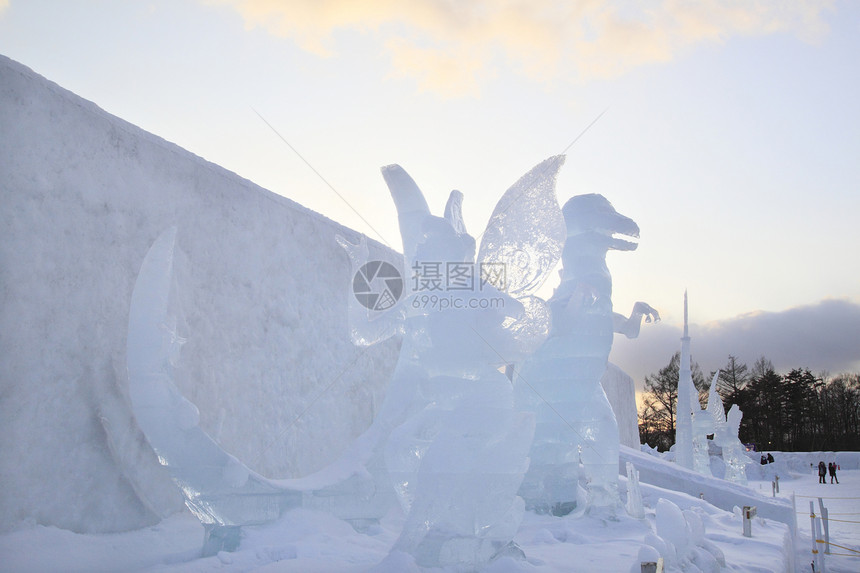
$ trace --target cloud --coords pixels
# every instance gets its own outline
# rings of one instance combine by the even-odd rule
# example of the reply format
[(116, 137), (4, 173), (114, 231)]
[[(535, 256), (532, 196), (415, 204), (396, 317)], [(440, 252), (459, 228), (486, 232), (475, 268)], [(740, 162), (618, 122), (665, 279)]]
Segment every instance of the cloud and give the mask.
[(444, 95), (475, 94), (483, 81), (494, 76), (500, 68), (509, 68), (533, 80), (549, 82), (564, 79), (576, 81), (615, 77), (641, 65), (664, 62), (700, 43), (726, 41), (729, 37), (790, 33), (810, 42), (827, 31), (820, 14), (832, 5), (832, 0), (698, 0), (664, 0), (660, 2), (637, 3), (614, 0), (580, 0), (572, 3), (555, 0), (364, 0), (203, 0), (212, 3), (226, 4), (237, 10), (249, 28), (260, 27), (273, 34), (292, 39), (301, 49), (328, 58), (337, 54), (337, 32), (350, 30), (369, 34), (390, 57), (393, 74), (416, 78), (421, 89), (435, 91)]
[[(808, 368), (815, 373), (826, 370), (832, 375), (844, 372), (860, 372), (860, 304), (840, 299), (828, 299), (813, 305), (800, 306), (780, 312), (757, 312), (701, 325), (690, 325), (692, 357), (706, 374), (723, 366), (730, 353), (751, 367), (761, 355), (772, 361), (777, 371), (785, 373), (793, 368)], [(669, 362), (671, 355), (680, 348), (681, 327), (659, 324), (642, 329), (642, 334), (638, 340), (615, 339), (612, 360), (629, 373), (641, 389), (646, 374), (655, 373)]]

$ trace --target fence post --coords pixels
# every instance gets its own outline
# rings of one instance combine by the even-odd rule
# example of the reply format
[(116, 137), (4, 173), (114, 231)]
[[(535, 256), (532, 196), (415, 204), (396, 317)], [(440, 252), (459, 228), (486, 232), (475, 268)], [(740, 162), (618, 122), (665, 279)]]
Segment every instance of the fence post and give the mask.
[(778, 493), (780, 492), (779, 485), (779, 476), (777, 475), (775, 475), (775, 492)]
[[(819, 517), (816, 517), (814, 521), (815, 539), (816, 542), (820, 541), (822, 542), (818, 545), (823, 544), (823, 540), (821, 538), (821, 521)], [(826, 566), (824, 553), (818, 549), (816, 554), (819, 560), (819, 571), (822, 573), (826, 573)]]
[(752, 537), (751, 532), (751, 519), (756, 515), (757, 511), (756, 506), (744, 506), (742, 511), (743, 515), (743, 535), (746, 537)]
[(813, 562), (813, 568), (816, 572), (820, 571), (820, 560), (818, 552), (815, 523), (814, 502), (809, 500), (809, 507), (811, 527), (812, 546)]
[(821, 518), (823, 526), (825, 547), (824, 553), (830, 554), (829, 534), (829, 523), (828, 518), (829, 510), (824, 507), (823, 500), (820, 496), (818, 499), (821, 513)]

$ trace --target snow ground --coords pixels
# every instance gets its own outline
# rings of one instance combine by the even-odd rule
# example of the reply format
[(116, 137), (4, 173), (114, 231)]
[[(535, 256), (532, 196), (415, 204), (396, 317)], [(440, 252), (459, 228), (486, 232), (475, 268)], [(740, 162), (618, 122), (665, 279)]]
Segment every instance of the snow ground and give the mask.
[[(214, 571), (301, 572), (418, 571), (407, 562), (392, 560), (382, 563), (396, 539), (404, 518), (399, 510), (392, 511), (377, 528), (364, 534), (355, 532), (347, 523), (320, 512), (296, 509), (269, 526), (247, 527), (239, 551), (200, 559), (204, 528), (187, 512), (173, 515), (155, 526), (117, 534), (78, 534), (52, 527), (37, 526), (0, 536), (1, 570), (13, 572), (30, 571), (133, 571), (187, 573)], [(645, 536), (655, 530), (655, 511), (647, 508), (645, 519), (638, 520), (622, 515), (615, 520), (603, 518), (557, 518), (528, 512), (514, 541), (524, 550), (527, 559), (500, 558), (485, 570), (491, 572), (549, 573), (559, 571), (629, 571), (638, 561), (638, 552), (645, 544)], [(682, 493), (642, 484), (643, 500), (652, 509), (659, 498), (669, 499), (683, 509), (691, 509), (702, 517), (707, 538), (725, 554), (726, 571), (762, 572), (786, 571), (792, 559), (786, 555), (787, 526), (771, 520), (755, 519), (752, 538), (743, 538), (740, 514), (717, 509), (704, 501)], [(860, 470), (842, 472), (843, 492), (860, 482)], [(831, 532), (833, 539), (848, 540), (857, 549), (860, 531), (851, 536), (835, 528)], [(832, 571), (855, 571), (850, 560), (838, 563), (835, 557), (828, 559)], [(799, 492), (807, 484), (801, 479), (784, 481), (783, 493), (795, 484)], [(832, 512), (850, 511), (834, 500)], [(809, 555), (798, 552), (798, 566)], [(813, 487), (801, 491), (815, 492)]]
[[(826, 484), (818, 484), (817, 468), (811, 468), (807, 474), (791, 474), (787, 477), (780, 476), (780, 492), (777, 496), (788, 498), (795, 494), (799, 537), (796, 547), (798, 571), (810, 571), (809, 563), (812, 559), (809, 502), (814, 502), (815, 514), (821, 516), (817, 498), (822, 497), (829, 514), (830, 542), (844, 547), (831, 546), (831, 555), (825, 555), (825, 564), (828, 572), (860, 572), (860, 470), (844, 470), (836, 472), (840, 483), (831, 485), (829, 475)], [(772, 492), (771, 481), (750, 482), (750, 487), (757, 489), (764, 493)]]

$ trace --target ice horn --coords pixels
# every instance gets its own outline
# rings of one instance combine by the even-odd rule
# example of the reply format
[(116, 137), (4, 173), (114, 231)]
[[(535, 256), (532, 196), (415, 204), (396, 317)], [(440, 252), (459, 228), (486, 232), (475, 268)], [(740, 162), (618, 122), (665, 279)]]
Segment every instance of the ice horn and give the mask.
[(398, 165), (392, 164), (381, 168), (382, 174), (394, 201), (398, 214), (398, 219), (403, 243), (404, 255), (411, 257), (420, 242), (423, 231), (423, 223), (425, 218), (430, 216), (430, 210), (422, 192), (415, 182), (403, 168)]
[(444, 217), (451, 225), (458, 234), (467, 234), (465, 224), (463, 220), (462, 211), (463, 193), (457, 190), (452, 190), (445, 208)]

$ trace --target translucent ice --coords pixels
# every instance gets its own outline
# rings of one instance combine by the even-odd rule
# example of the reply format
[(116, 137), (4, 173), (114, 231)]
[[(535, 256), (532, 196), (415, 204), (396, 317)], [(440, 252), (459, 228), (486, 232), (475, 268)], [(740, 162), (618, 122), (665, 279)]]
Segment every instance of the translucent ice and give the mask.
[[(175, 366), (180, 363), (182, 338), (176, 334), (171, 306), (172, 261), (175, 230), (168, 231), (156, 241), (143, 263), (132, 300), (128, 336), (129, 378), (134, 411), (148, 440), (181, 489), (188, 505), (207, 527), (207, 552), (233, 548), (239, 541), (239, 526), (273, 520), (287, 509), (302, 506), (327, 510), (358, 525), (381, 517), (396, 498), (408, 517), (392, 552), (408, 552), (420, 566), (482, 567), (493, 555), (514, 553), (510, 544), (526, 505), (518, 495), (531, 456), (539, 462), (541, 482), (553, 499), (582, 506), (615, 504), (618, 443), (616, 423), (600, 384), (614, 328), (635, 336), (642, 315), (657, 316), (646, 304), (629, 319), (612, 314), (609, 276), (602, 258), (608, 248), (631, 249), (636, 245), (611, 238), (612, 231), (638, 233), (635, 223), (616, 214), (601, 196), (577, 197), (560, 220), (553, 186), (562, 157), (543, 161), (507, 191), (492, 217), (477, 262), (474, 239), (467, 233), (461, 216), (462, 194), (453, 191), (442, 217), (433, 216), (417, 184), (396, 164), (382, 170), (398, 212), (405, 258), (369, 261), (365, 243), (339, 242), (348, 252), (354, 273), (350, 303), (350, 326), (354, 342), (367, 346), (398, 332), (403, 335), (401, 354), (381, 409), (371, 426), (336, 463), (304, 479), (278, 481), (266, 479), (226, 452), (198, 427), (198, 410), (178, 392), (173, 380)], [(519, 378), (541, 402), (515, 401), (508, 372), (538, 346), (538, 359), (532, 362), (535, 383)], [(563, 242), (565, 265), (561, 285), (549, 305), (532, 295), (556, 265)], [(536, 416), (543, 422), (541, 440), (533, 440)], [(546, 407), (564, 410), (564, 418), (549, 416)]]
[(263, 522), (276, 518), (284, 507), (299, 504), (301, 496), (298, 492), (285, 492), (249, 470), (219, 447), (197, 424), (198, 416), (196, 407), (182, 396), (173, 382), (175, 366), (179, 359), (181, 340), (176, 334), (169, 311), (175, 232), (173, 227), (164, 232), (151, 247), (144, 260), (132, 294), (127, 345), (127, 358), (130, 396), (137, 421), (157, 455), (185, 496), (186, 505), (207, 526), (229, 526)]
[[(708, 440), (707, 436), (713, 434), (715, 428), (714, 417), (711, 409), (701, 409), (697, 397), (694, 402), (692, 430), (693, 462), (693, 469), (699, 473), (708, 476), (712, 475), (710, 467), (710, 461)], [(715, 388), (719, 372), (717, 372), (714, 377), (711, 383), (711, 388)], [(710, 408), (710, 401), (708, 405)]]
[(715, 426), (714, 443), (722, 449), (722, 456), (725, 463), (725, 480), (746, 486), (747, 481), (745, 469), (747, 464), (753, 463), (746, 454), (746, 450), (738, 437), (739, 426), (742, 418), (742, 413), (738, 406), (734, 403), (725, 417), (717, 418)]
[[(528, 464), (527, 455), (533, 432), (533, 415), (514, 411), (510, 380), (499, 371), (547, 328), (545, 315), (505, 294), (511, 283), (496, 282), (482, 272), (481, 262), (474, 261), (475, 241), (467, 233), (461, 217), (462, 194), (452, 192), (443, 218), (432, 216), (418, 186), (399, 166), (389, 166), (382, 170), (397, 208), (407, 265), (413, 272), (404, 300), (403, 341), (400, 360), (389, 388), (406, 390), (409, 416), (392, 430), (385, 446), (385, 464), (407, 518), (393, 551), (409, 553), (420, 566), (456, 566), (479, 567), (508, 546), (519, 525), (524, 505), (517, 492)], [(507, 233), (523, 238), (525, 249), (533, 236), (517, 232), (518, 210), (529, 207), (530, 198), (510, 211), (507, 229), (489, 231), (503, 243)], [(527, 268), (529, 285), (516, 275), (516, 294), (525, 297), (547, 272)], [(469, 281), (451, 289), (451, 269), (470, 272)], [(543, 177), (534, 177), (527, 185), (543, 185)], [(431, 282), (443, 268), (445, 282)], [(489, 258), (493, 265), (504, 265), (503, 258)], [(481, 250), (493, 257), (497, 252), (493, 248)], [(516, 190), (529, 192), (530, 188), (515, 185)]]
[(698, 395), (692, 379), (691, 364), (690, 339), (688, 327), (688, 307), (687, 295), (685, 291), (684, 300), (684, 328), (681, 347), (679, 375), (677, 398), (676, 432), (674, 449), (676, 463), (690, 469), (694, 469), (693, 421), (694, 413), (700, 409), (698, 402)]
[(682, 510), (672, 502), (662, 498), (657, 501), (655, 522), (657, 535), (649, 534), (644, 541), (657, 550), (664, 559), (667, 570), (677, 570), (687, 572), (719, 572), (725, 565), (725, 560), (721, 550), (705, 538), (705, 529), (701, 516), (693, 510)]
[(517, 298), (534, 293), (545, 281), (559, 260), (566, 232), (564, 219), (559, 209), (555, 191), (557, 173), (564, 162), (564, 156), (556, 156), (547, 159), (535, 167), (505, 193), (497, 204), (482, 239), (478, 260), (486, 264), (502, 263), (506, 269), (506, 292)]
[(627, 482), (627, 499), (626, 508), (629, 515), (635, 518), (640, 518), (644, 517), (644, 508), (639, 481), (639, 473), (635, 468), (632, 462), (626, 462)]
[(185, 498), (185, 503), (207, 528), (206, 552), (235, 548), (239, 526), (267, 522), (277, 518), (287, 509), (302, 506), (331, 510), (338, 517), (359, 521), (377, 518), (385, 513), (394, 499), (389, 487), (379, 487), (365, 468), (374, 466), (373, 447), (379, 428), (371, 428), (341, 460), (322, 471), (302, 479), (275, 481), (260, 476), (220, 447), (198, 425), (199, 416), (196, 406), (181, 395), (174, 382), (181, 360), (181, 346), (184, 341), (176, 332), (175, 305), (171, 296), (174, 248), (176, 229), (172, 228), (164, 232), (151, 247), (143, 262), (132, 294), (127, 343), (129, 393), (137, 422), (160, 461), (166, 467)]
[(550, 336), (523, 365), (516, 378), (516, 396), (518, 407), (536, 412), (535, 438), (530, 453), (531, 463), (521, 491), (529, 508), (564, 515), (577, 507), (577, 484), (582, 484), (588, 494), (586, 505), (596, 507), (615, 506), (618, 500), (617, 489), (619, 434), (615, 416), (600, 382), (606, 370), (614, 332), (619, 331), (636, 336), (642, 316), (660, 318), (650, 306), (638, 302), (633, 316), (628, 319), (613, 312), (611, 297), (611, 277), (604, 258), (610, 249), (628, 251), (636, 249), (637, 244), (612, 236), (616, 233), (638, 238), (639, 228), (631, 219), (619, 214), (602, 195), (591, 194), (572, 197), (562, 209), (567, 235), (563, 250), (561, 282), (549, 302), (552, 324)]

